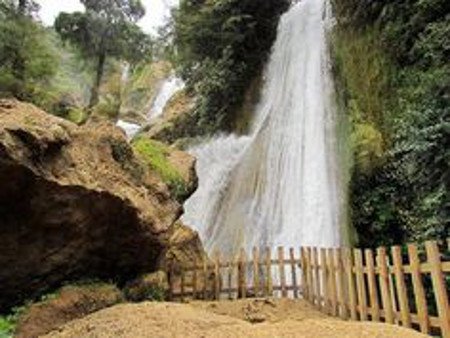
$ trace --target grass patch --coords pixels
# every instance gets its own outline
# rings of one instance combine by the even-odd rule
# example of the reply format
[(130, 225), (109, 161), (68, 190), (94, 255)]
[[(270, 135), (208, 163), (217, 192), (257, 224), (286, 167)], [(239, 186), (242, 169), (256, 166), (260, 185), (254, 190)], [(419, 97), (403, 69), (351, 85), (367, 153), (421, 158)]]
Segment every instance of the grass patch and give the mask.
[(12, 308), (10, 314), (0, 315), (0, 338), (12, 338), (14, 335), (18, 321), (21, 315), (27, 310), (31, 303), (30, 300), (22, 306)]
[(132, 145), (134, 149), (140, 157), (142, 159), (150, 166), (150, 168), (157, 172), (160, 177), (169, 188), (173, 197), (175, 197), (178, 201), (182, 201), (187, 192), (187, 187), (186, 183), (177, 169), (177, 168), (172, 165), (168, 159), (170, 152), (169, 147), (159, 142), (143, 137), (139, 137), (133, 141)]
[(0, 316), (0, 338), (8, 338), (13, 336), (13, 333), (15, 328), (15, 324), (13, 319), (12, 316)]

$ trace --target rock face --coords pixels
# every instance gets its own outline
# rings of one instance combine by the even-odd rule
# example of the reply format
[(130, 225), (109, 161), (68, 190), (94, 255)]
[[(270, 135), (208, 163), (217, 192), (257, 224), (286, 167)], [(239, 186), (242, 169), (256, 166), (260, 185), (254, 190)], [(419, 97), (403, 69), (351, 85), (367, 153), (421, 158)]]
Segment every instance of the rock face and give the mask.
[[(79, 127), (69, 122), (47, 114), (33, 106), (15, 101), (2, 100), (0, 107), (0, 309), (59, 285), (63, 281), (84, 278), (106, 278), (123, 282), (139, 274), (157, 270), (159, 263), (170, 250), (170, 241), (180, 229), (175, 224), (182, 212), (182, 206), (171, 197), (167, 187), (155, 172), (137, 158), (120, 130), (109, 124), (96, 124)], [(185, 227), (181, 227), (191, 235), (185, 237), (187, 241), (186, 247), (193, 246), (192, 252), (202, 252), (198, 236)], [(194, 166), (193, 160), (184, 164)]]
[(176, 94), (169, 101), (167, 105), (164, 109), (163, 115), (149, 126), (145, 128), (146, 135), (151, 138), (159, 140), (168, 143), (173, 143), (177, 140), (184, 137), (193, 136), (191, 134), (194, 129), (192, 116), (191, 113), (195, 105), (195, 97), (190, 96), (184, 89)]

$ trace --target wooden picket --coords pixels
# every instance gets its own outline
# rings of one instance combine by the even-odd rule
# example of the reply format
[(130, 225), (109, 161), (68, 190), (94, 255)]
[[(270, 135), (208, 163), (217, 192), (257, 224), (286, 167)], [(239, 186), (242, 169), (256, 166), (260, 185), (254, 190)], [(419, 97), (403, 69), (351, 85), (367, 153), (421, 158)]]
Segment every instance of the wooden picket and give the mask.
[[(251, 297), (276, 297), (302, 298), (312, 304), (324, 313), (344, 319), (393, 323), (419, 330), (424, 333), (450, 338), (450, 318), (448, 280), (450, 272), (449, 250), (450, 240), (442, 246), (446, 253), (439, 251), (439, 244), (435, 241), (425, 242), (424, 248), (415, 244), (410, 244), (405, 247), (379, 248), (375, 251), (368, 249), (333, 248), (335, 249), (303, 247), (298, 250), (291, 248), (287, 250), (282, 247), (276, 248), (276, 257), (272, 257), (272, 250), (268, 248), (254, 248), (250, 258), (244, 250), (240, 251), (237, 259), (227, 260), (217, 252), (212, 261), (194, 262), (192, 267), (177, 268), (169, 266), (169, 289), (168, 296), (170, 300), (200, 299), (207, 300), (233, 299)], [(424, 284), (424, 280), (430, 280), (429, 284)]]

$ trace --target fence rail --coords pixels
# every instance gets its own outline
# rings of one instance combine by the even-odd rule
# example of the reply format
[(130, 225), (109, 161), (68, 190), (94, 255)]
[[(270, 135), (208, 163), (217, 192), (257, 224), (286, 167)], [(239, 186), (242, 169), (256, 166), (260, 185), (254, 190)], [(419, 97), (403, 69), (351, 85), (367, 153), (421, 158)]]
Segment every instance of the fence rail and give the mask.
[(450, 239), (440, 252), (438, 242), (430, 241), (425, 243), (425, 250), (420, 250), (417, 245), (411, 244), (403, 248), (396, 246), (390, 249), (380, 248), (376, 250), (365, 249), (336, 248), (332, 249), (303, 247), (298, 249), (281, 247), (276, 249), (275, 256), (270, 248), (252, 250), (250, 259), (243, 249), (237, 258), (232, 260), (225, 260), (218, 254), (211, 260), (193, 263), (191, 267), (182, 269), (171, 267), (169, 275), (170, 289), (169, 296), (172, 300), (189, 298), (200, 299), (231, 299), (251, 297), (278, 297), (303, 298), (323, 312), (343, 319), (379, 321), (416, 329), (427, 334), (439, 334), (445, 338), (450, 338), (450, 312), (449, 307), (450, 263), (449, 259)]

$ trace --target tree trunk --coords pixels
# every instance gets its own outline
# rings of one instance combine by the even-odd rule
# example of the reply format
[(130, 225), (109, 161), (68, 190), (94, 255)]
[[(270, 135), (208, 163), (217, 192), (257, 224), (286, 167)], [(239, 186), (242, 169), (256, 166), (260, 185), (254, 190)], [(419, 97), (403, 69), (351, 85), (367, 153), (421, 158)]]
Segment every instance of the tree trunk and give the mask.
[(98, 61), (96, 71), (96, 75), (95, 82), (91, 91), (91, 96), (89, 106), (89, 108), (95, 107), (94, 106), (98, 103), (99, 99), (99, 91), (101, 83), (103, 77), (105, 61), (106, 61), (106, 57), (105, 53), (101, 53), (98, 57)]

